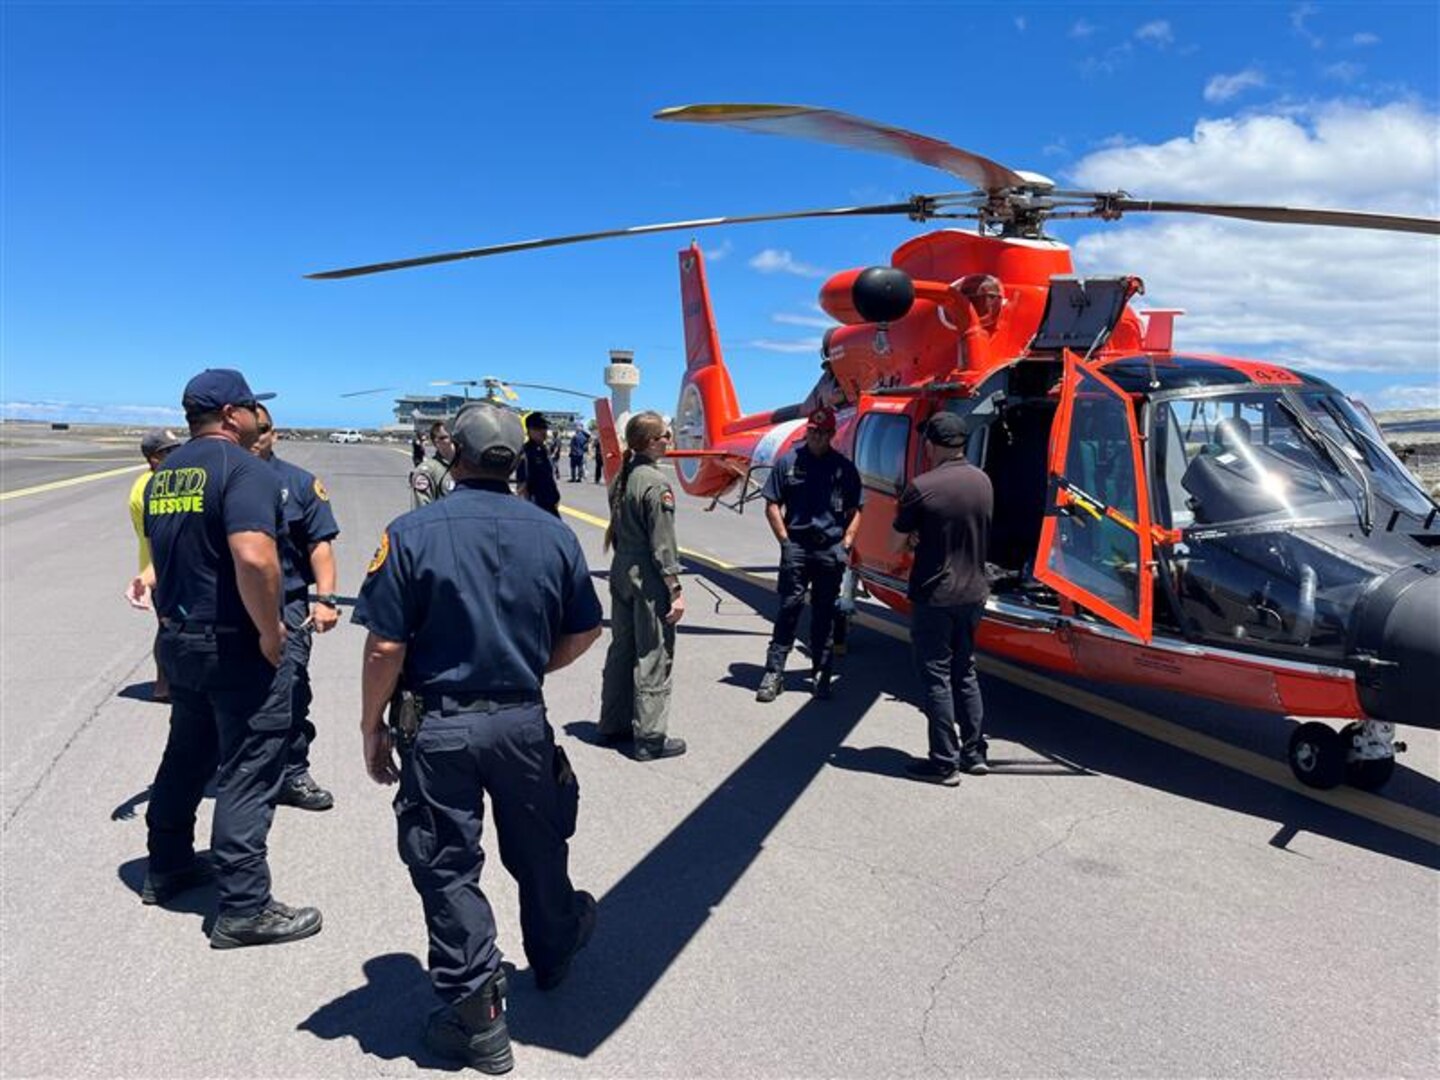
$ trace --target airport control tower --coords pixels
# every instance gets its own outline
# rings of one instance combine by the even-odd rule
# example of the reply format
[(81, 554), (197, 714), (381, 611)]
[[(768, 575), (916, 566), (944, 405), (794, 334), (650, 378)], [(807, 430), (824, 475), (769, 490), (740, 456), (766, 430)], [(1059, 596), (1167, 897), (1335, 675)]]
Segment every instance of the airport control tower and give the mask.
[(639, 369), (634, 363), (634, 350), (617, 350), (611, 349), (609, 353), (610, 362), (604, 370), (604, 382), (611, 392), (612, 411), (617, 422), (630, 412), (632, 391), (638, 387), (640, 379)]

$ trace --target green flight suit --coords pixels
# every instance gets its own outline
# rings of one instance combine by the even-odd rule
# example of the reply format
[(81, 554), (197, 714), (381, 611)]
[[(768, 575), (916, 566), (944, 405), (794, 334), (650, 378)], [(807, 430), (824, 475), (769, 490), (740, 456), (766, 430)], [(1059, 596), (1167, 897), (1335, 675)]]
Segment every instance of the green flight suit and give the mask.
[(428, 504), (449, 493), (454, 488), (454, 482), (449, 472), (449, 466), (437, 457), (432, 456), (425, 459), (410, 473), (410, 483), (412, 491), (412, 510)]
[(609, 578), (612, 637), (604, 666), (599, 732), (600, 736), (621, 736), (631, 731), (638, 744), (663, 740), (667, 732), (676, 628), (663, 621), (673, 602), (665, 577), (678, 577), (681, 571), (674, 524), (675, 502), (672, 489), (652, 459), (637, 455), (624, 489), (611, 512), (615, 516), (614, 549)]

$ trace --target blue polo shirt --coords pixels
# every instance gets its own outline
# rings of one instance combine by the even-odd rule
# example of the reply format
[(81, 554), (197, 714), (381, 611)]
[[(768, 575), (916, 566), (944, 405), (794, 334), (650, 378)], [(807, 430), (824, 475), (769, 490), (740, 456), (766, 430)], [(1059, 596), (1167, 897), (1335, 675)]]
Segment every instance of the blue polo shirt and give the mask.
[(448, 496), (397, 518), (389, 525), (372, 560), (352, 618), (382, 639), (407, 644), (403, 685), (413, 692), (455, 694), (539, 690), (556, 640), (563, 635), (588, 631), (600, 625), (603, 613), (576, 535), (556, 517), (510, 493), (506, 484), (464, 480)]
[(309, 557), (310, 547), (314, 544), (335, 539), (340, 531), (329, 500), (328, 492), (321, 481), (308, 471), (273, 455), (267, 464), (273, 469), (280, 483), (284, 528), (278, 540), (283, 574), (283, 590), (287, 600), (305, 596), (315, 580)]
[(275, 474), (264, 462), (222, 437), (195, 438), (171, 452), (152, 478), (145, 497), (144, 530), (151, 544), (157, 578), (154, 601), (159, 615), (168, 619), (256, 632), (239, 594), (228, 536), (240, 532), (260, 532), (275, 538), (283, 531), (279, 484)]
[(840, 543), (852, 511), (861, 505), (861, 482), (854, 464), (841, 453), (832, 449), (822, 455), (815, 455), (803, 444), (781, 455), (765, 481), (762, 494), (767, 502), (781, 504), (788, 535), (803, 547), (817, 549)]

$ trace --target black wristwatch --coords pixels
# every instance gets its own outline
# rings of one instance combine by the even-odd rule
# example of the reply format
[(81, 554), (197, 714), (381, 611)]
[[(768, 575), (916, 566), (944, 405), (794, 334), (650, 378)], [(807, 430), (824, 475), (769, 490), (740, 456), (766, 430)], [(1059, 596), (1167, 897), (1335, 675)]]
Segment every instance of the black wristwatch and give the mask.
[(318, 594), (315, 599), (317, 603), (338, 610), (339, 600), (338, 594)]

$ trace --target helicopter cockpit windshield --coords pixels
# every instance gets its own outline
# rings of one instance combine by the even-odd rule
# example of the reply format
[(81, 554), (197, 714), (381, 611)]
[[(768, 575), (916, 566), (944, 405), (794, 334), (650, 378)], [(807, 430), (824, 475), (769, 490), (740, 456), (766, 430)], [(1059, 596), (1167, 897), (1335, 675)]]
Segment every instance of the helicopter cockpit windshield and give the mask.
[(1288, 526), (1359, 520), (1368, 526), (1372, 491), (1407, 513), (1424, 514), (1431, 508), (1428, 500), (1382, 440), (1368, 433), (1369, 422), (1339, 393), (1318, 391), (1291, 395), (1261, 392), (1172, 398), (1159, 405), (1156, 418), (1157, 448), (1164, 484), (1159, 486), (1161, 518), (1174, 528), (1269, 523)]
[(1434, 507), (1361, 412), (1332, 388), (1315, 388), (1224, 393), (1198, 391), (1157, 400), (1152, 417), (1154, 495), (1157, 522), (1179, 533), (1166, 561), (1170, 605), (1187, 633), (1219, 640), (1265, 642), (1276, 649), (1342, 656), (1349, 617), (1369, 583), (1414, 560), (1415, 553), (1396, 524), (1408, 516), (1418, 529)]

